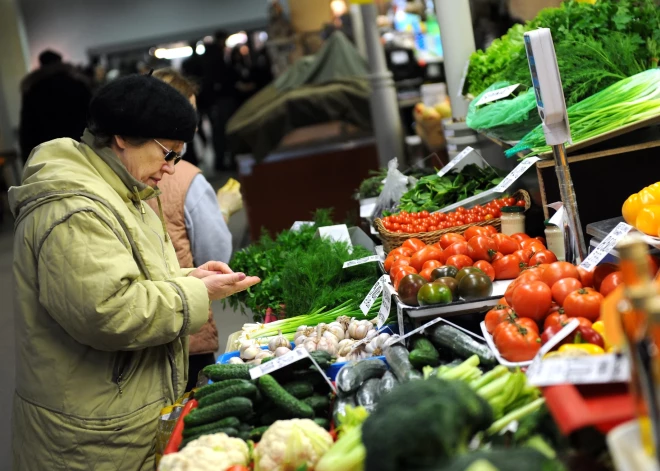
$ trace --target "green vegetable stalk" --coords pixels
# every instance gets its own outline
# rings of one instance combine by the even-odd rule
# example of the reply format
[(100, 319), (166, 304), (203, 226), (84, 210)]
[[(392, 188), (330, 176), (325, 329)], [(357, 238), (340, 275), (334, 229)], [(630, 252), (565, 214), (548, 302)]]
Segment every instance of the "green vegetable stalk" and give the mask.
[(316, 471), (334, 471), (338, 470), (347, 471), (363, 471), (366, 457), (366, 450), (362, 442), (362, 424), (369, 416), (368, 412), (362, 407), (355, 407), (347, 406), (345, 414), (340, 415), (339, 438), (335, 443), (316, 465)]

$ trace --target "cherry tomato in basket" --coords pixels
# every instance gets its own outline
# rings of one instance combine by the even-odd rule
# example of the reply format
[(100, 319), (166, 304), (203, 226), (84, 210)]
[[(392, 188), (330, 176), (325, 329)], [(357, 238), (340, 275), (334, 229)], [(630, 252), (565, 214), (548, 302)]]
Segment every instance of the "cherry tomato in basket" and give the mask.
[(524, 200), (520, 200), (518, 201), (517, 201), (515, 205), (519, 207), (524, 207), (522, 208), (526, 207), (526, 204)]

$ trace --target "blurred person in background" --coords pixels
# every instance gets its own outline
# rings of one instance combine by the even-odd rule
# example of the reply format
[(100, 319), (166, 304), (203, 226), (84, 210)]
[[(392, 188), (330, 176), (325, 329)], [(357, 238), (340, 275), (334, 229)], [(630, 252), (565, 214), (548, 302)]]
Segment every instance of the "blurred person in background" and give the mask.
[(62, 56), (58, 53), (47, 49), (39, 55), (40, 67), (26, 76), (20, 86), (22, 99), (19, 128), (19, 141), (22, 159), (25, 163), (34, 147), (53, 139), (67, 137), (79, 140), (85, 128), (87, 117), (87, 111), (92, 92), (90, 83), (86, 77), (73, 66), (62, 62)]
[(235, 104), (236, 110), (257, 91), (257, 85), (253, 75), (254, 70), (248, 45), (237, 45), (231, 50), (230, 61), (233, 71), (235, 79)]
[[(202, 174), (200, 169), (183, 159), (177, 166), (176, 171), (173, 175), (164, 175), (158, 186), (168, 232), (171, 238), (181, 267), (186, 268), (202, 265), (212, 260), (228, 263), (232, 252), (232, 236), (226, 224), (229, 214), (229, 209), (221, 210), (213, 188)], [(209, 310), (209, 320), (198, 333), (190, 336), (189, 357), (189, 371), (187, 391), (191, 390), (196, 385), (198, 374), (205, 366), (215, 363), (215, 353), (219, 348), (218, 333), (211, 308)], [(182, 94), (196, 107), (196, 86), (182, 75), (170, 67), (154, 71), (153, 76), (172, 86)], [(158, 212), (157, 202), (152, 199), (147, 203)]]

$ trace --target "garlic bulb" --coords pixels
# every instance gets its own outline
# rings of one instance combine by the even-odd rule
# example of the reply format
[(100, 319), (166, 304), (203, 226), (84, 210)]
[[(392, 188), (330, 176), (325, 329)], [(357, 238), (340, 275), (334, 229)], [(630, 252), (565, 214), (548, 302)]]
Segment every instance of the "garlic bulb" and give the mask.
[(340, 341), (337, 346), (337, 353), (340, 357), (344, 357), (348, 355), (351, 351), (353, 346), (355, 343), (355, 341), (351, 339), (345, 339), (341, 341)]
[(246, 348), (240, 355), (240, 357), (244, 360), (252, 360), (256, 358), (258, 354), (262, 351), (258, 346), (253, 345)]
[(300, 346), (309, 338), (305, 335), (301, 335), (297, 337), (296, 336), (294, 343), (296, 347), (299, 346)]
[(239, 357), (233, 357), (229, 359), (228, 364), (244, 364), (245, 362)]
[(260, 365), (262, 361), (261, 359), (254, 359), (247, 362), (246, 363), (250, 365)]
[(303, 344), (303, 347), (309, 352), (316, 351), (317, 347), (317, 340), (313, 338), (307, 338)]
[(325, 327), (325, 331), (323, 335), (332, 333), (337, 340), (338, 341), (342, 341), (345, 337), (345, 329), (340, 322), (334, 322), (329, 324)]
[(279, 347), (286, 347), (290, 345), (289, 341), (282, 334), (281, 330), (279, 330), (278, 335), (270, 339), (268, 343), (268, 348), (270, 351), (274, 351)]
[(334, 356), (336, 354), (337, 346), (337, 342), (328, 339), (323, 337), (318, 340), (316, 346), (316, 350), (325, 351)]
[(242, 355), (245, 350), (251, 347), (255, 346), (259, 347), (257, 342), (253, 340), (243, 339), (240, 343), (239, 353)]
[(330, 331), (325, 331), (323, 334), (322, 338), (324, 338), (336, 344), (341, 340)]
[(283, 347), (278, 347), (274, 352), (275, 357), (279, 357), (291, 351), (290, 348), (289, 348), (282, 346)]
[(257, 359), (262, 360), (266, 358), (269, 358), (273, 356), (273, 353), (267, 350), (263, 350), (254, 358)]
[(301, 336), (309, 336), (313, 331), (314, 333), (314, 328), (303, 325), (298, 327), (295, 334), (294, 335), (294, 341)]
[(341, 316), (336, 319), (336, 322), (340, 324), (343, 328), (344, 331), (346, 331), (352, 319), (350, 317), (346, 316)]
[(387, 343), (390, 338), (390, 334), (385, 333), (381, 333), (368, 342), (365, 347), (365, 351), (369, 354), (378, 356), (382, 354), (384, 350), (387, 345)]
[(356, 340), (361, 340), (365, 338), (370, 330), (373, 330), (374, 328), (370, 321), (366, 320), (360, 321), (353, 320), (348, 328), (348, 333), (350, 337)]

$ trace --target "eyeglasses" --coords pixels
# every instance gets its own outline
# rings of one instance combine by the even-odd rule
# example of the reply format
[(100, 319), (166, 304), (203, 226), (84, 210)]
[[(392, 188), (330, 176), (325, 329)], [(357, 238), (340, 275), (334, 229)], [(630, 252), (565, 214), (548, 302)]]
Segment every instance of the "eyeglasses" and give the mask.
[(157, 140), (153, 139), (163, 150), (165, 152), (164, 161), (169, 162), (173, 161), (173, 164), (176, 165), (182, 158), (182, 154), (180, 154), (171, 149), (169, 149), (162, 144)]

